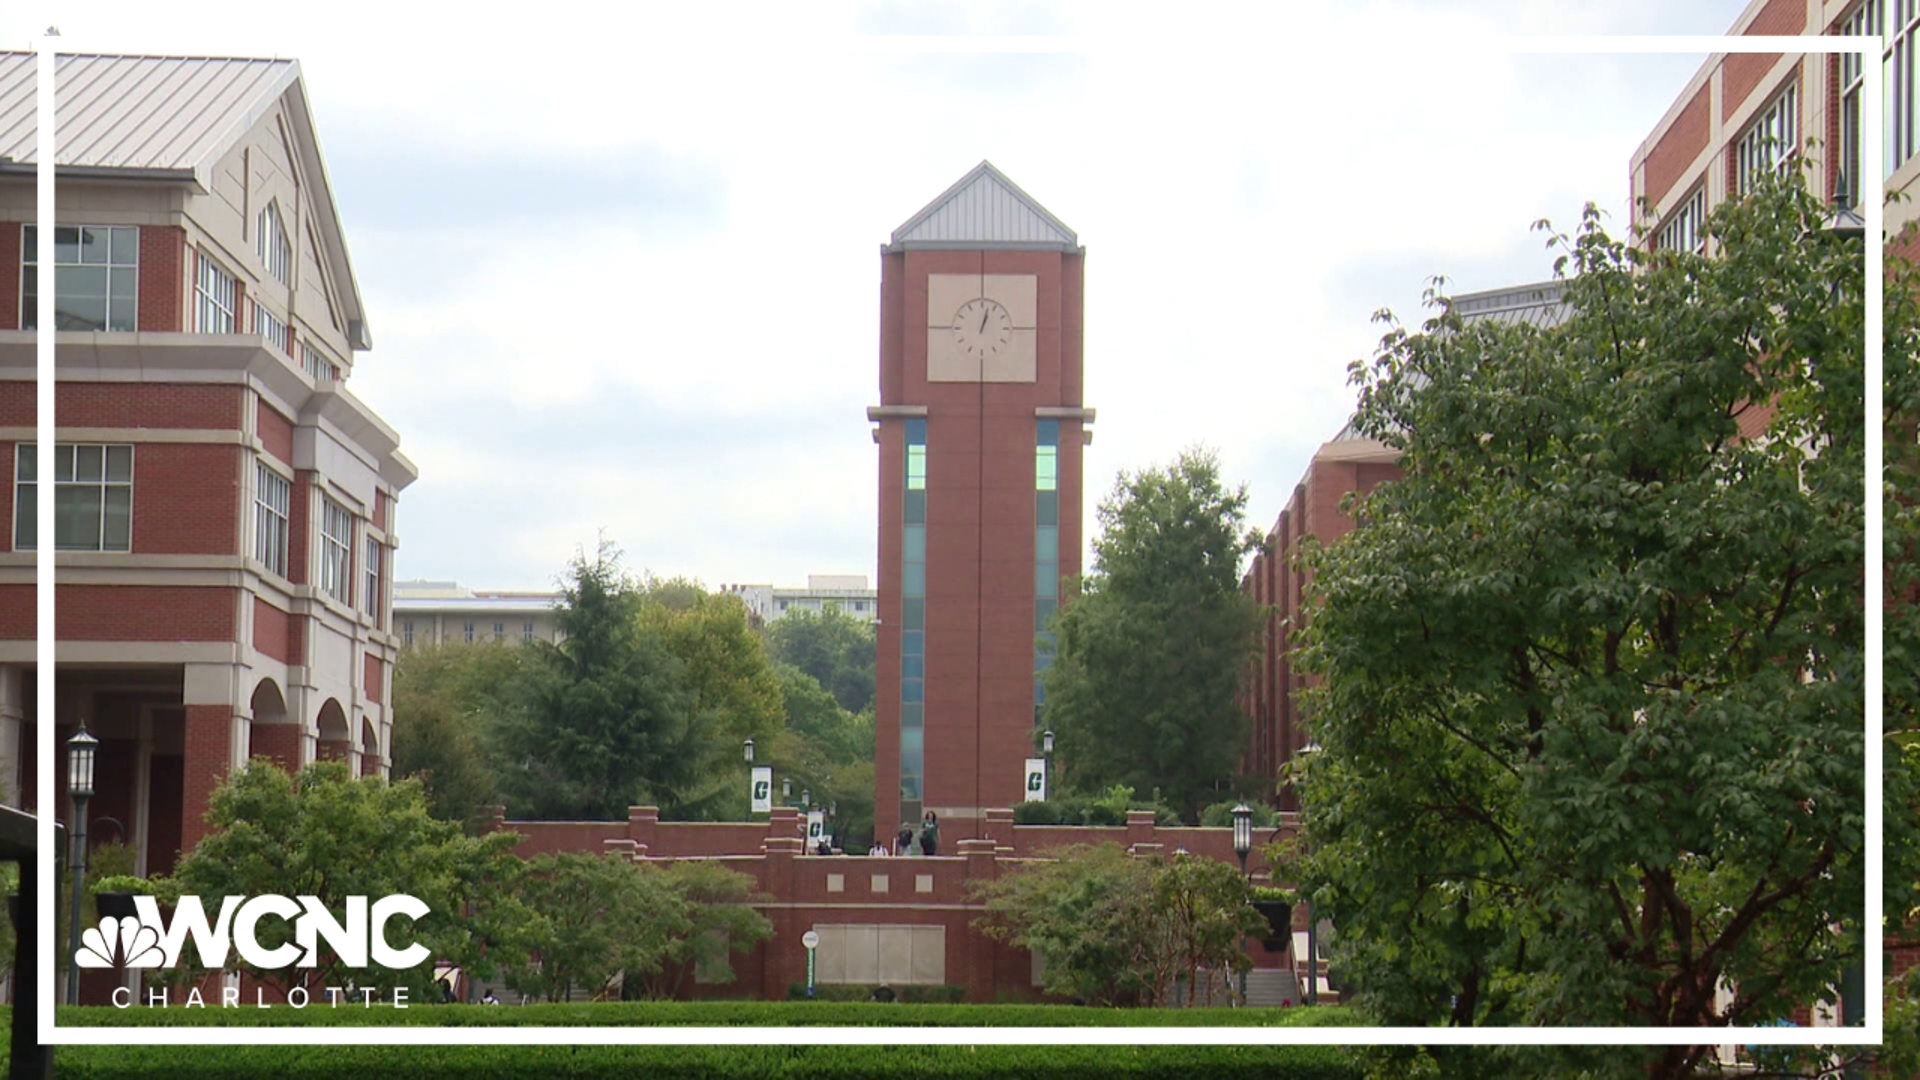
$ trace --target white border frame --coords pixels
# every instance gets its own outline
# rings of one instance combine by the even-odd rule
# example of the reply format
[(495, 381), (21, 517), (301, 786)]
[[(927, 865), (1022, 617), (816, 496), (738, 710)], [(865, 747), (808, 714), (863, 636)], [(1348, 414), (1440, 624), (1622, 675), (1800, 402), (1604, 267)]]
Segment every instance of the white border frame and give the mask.
[[(1824, 1028), (1740, 1027), (1013, 1027), (915, 1028), (916, 1042), (939, 1045), (1249, 1045), (1374, 1043), (1392, 1045), (1878, 1045), (1883, 1041), (1882, 948), (1865, 949), (1865, 1026)], [(44, 1045), (535, 1045), (574, 1044), (895, 1045), (900, 1037), (896, 1027), (520, 1027), (60, 1027), (50, 1006), (38, 1016), (38, 1037)], [(1862, 131), (1879, 132), (1884, 112), (1880, 38), (1809, 36), (1637, 36), (1468, 38), (1349, 42), (1372, 57), (1397, 50), (1525, 54), (1679, 54), (1784, 53), (1812, 55), (1859, 53), (1863, 62)], [(1860, 207), (1870, 240), (1865, 247), (1867, 536), (1878, 539), (1884, 526), (1879, 477), (1884, 473), (1883, 412), (1883, 198), (1862, 198)], [(1867, 771), (1865, 927), (1882, 925), (1883, 831), (1882, 785), (1884, 689), (1880, 665), (1869, 663), (1865, 675), (1866, 767)], [(875, 37), (837, 43), (861, 52), (1078, 54), (1150, 48), (1150, 43), (1026, 37)], [(36, 38), (39, 264), (52, 266), (54, 213), (54, 38)], [(43, 718), (54, 698), (53, 485), (38, 487), (40, 536), (36, 566), (38, 699)], [(54, 815), (38, 816), (40, 1002), (56, 1003)], [(41, 291), (36, 344), (39, 443), (54, 444), (53, 289)], [(1884, 568), (1870, 542), (1865, 566), (1866, 649), (1872, 657), (1882, 652)], [(36, 724), (38, 784), (43, 794), (56, 791), (54, 724)], [(1883, 145), (1871, 138), (1862, 147), (1862, 174), (1881, 176)], [(1209, 48), (1264, 50), (1266, 41), (1214, 42)]]

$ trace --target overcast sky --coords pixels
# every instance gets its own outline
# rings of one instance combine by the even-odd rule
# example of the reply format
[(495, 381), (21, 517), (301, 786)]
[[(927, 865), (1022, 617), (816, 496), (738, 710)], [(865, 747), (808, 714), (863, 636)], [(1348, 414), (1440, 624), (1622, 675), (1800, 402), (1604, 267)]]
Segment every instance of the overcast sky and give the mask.
[[(212, 20), (149, 1), (7, 5), (0, 31), (17, 48), (54, 23), (71, 50), (296, 57), (301, 63), (375, 341), (348, 385), (398, 430), (421, 478), (400, 496), (398, 574), (500, 588), (550, 588), (572, 552), (604, 530), (635, 568), (719, 583), (802, 584), (809, 573), (875, 573), (876, 455), (863, 409), (877, 401), (879, 247), (896, 227), (985, 158), (1077, 232), (1086, 249), (1085, 402), (1100, 413), (1087, 461), (1087, 523), (1118, 472), (1166, 462), (1189, 444), (1216, 448), (1228, 480), (1248, 485), (1252, 521), (1269, 527), (1315, 449), (1342, 426), (1352, 402), (1345, 365), (1371, 355), (1383, 306), (1416, 323), (1425, 278), (1441, 272), (1462, 292), (1547, 279), (1552, 259), (1528, 225), (1543, 216), (1570, 228), (1588, 200), (1626, 227), (1628, 160), (1705, 56), (1465, 56), (1442, 49), (1386, 56), (1366, 46), (1378, 33), (1722, 34), (1746, 6), (1742, 0), (1360, 0), (1306, 15), (1235, 5), (1154, 5), (1125, 16), (1085, 3), (638, 5), (633, 13), (566, 3), (474, 8), (353, 2), (252, 6)], [(949, 55), (830, 47), (855, 35), (1072, 35), (1096, 42), (1118, 32), (1156, 45), (1069, 55)], [(1222, 53), (1224, 43), (1271, 42), (1261, 55)]]

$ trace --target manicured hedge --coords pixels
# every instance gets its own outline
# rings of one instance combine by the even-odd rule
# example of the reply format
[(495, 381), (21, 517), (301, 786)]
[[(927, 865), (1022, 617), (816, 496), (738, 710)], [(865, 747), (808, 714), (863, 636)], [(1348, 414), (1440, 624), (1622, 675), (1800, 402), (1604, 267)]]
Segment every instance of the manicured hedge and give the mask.
[(623, 1046), (405, 1047), (132, 1047), (72, 1046), (57, 1049), (57, 1074), (63, 1079), (217, 1080), (265, 1076), (280, 1080), (329, 1080), (346, 1077), (403, 1076), (435, 1080), (593, 1078), (669, 1076), (684, 1080), (746, 1076), (784, 1080), (911, 1080), (938, 1077), (1020, 1080), (1128, 1080), (1151, 1077), (1204, 1077), (1210, 1080), (1359, 1080), (1361, 1073), (1338, 1047), (1216, 1047), (908, 1046), (724, 1046), (668, 1047)]
[[(787, 997), (788, 1001), (870, 1002), (879, 984), (867, 986), (839, 984), (817, 984), (810, 999), (804, 982), (790, 985)], [(893, 987), (897, 1002), (913, 1004), (957, 1004), (965, 1001), (966, 987), (951, 985), (928, 986), (913, 985)]]
[[(61, 1007), (58, 1023), (91, 1026), (492, 1026), (893, 1026), (904, 1027), (1241, 1026), (1345, 1026), (1362, 1022), (1356, 1011), (1334, 1007), (1277, 1009), (1194, 1008), (1190, 1009), (1113, 1009), (1031, 1004), (910, 1004), (904, 1003), (715, 1001), (711, 1002), (622, 1002), (517, 1006), (413, 1005), (407, 1008), (317, 1005), (297, 1010), (281, 1005), (270, 1008), (162, 1008)], [(0, 1005), (0, 1028), (6, 1024), (7, 1009)]]

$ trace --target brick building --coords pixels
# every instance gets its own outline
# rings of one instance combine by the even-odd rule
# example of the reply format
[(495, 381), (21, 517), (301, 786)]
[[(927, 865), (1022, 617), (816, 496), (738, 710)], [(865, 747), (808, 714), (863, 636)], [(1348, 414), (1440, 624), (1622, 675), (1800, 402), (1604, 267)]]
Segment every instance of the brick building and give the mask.
[(985, 810), (1023, 801), (1024, 760), (1035, 752), (1034, 728), (1041, 695), (1036, 637), (1058, 604), (1060, 579), (1079, 575), (1081, 545), (1082, 453), (1095, 412), (1082, 406), (1082, 303), (1084, 252), (1074, 233), (990, 164), (983, 162), (895, 231), (881, 253), (880, 405), (868, 409), (879, 451), (876, 822), (918, 820), (925, 809), (940, 815), (943, 840), (978, 836)]
[[(42, 722), (61, 746), (82, 722), (100, 742), (88, 837), (133, 845), (138, 873), (165, 873), (203, 834), (208, 797), (227, 771), (260, 754), (295, 767), (317, 758), (343, 758), (363, 775), (387, 770), (389, 675), (397, 647), (388, 615), (396, 497), (416, 476), (390, 428), (348, 389), (358, 352), (371, 347), (368, 326), (296, 61), (69, 55), (58, 58), (57, 446), (36, 447), (35, 336), (37, 305), (34, 56), (0, 53), (0, 359), (0, 450), (13, 492), (0, 503), (0, 783), (8, 803), (65, 818), (72, 811), (63, 791), (36, 790), (36, 744)], [(41, 483), (55, 484), (58, 670), (54, 702), (35, 700), (35, 493)]]

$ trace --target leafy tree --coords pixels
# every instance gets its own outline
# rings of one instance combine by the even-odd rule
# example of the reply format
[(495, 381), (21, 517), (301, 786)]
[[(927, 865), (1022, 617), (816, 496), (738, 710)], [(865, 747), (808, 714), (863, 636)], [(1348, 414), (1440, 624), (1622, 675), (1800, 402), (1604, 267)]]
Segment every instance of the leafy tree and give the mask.
[(610, 854), (563, 853), (539, 855), (530, 860), (517, 894), (520, 902), (539, 917), (532, 941), (536, 955), (506, 972), (507, 985), (515, 991), (552, 1002), (565, 1001), (576, 988), (588, 991), (598, 999), (612, 994), (623, 972), (636, 976), (659, 970), (672, 937), (690, 932), (690, 919), (662, 877), (623, 856)]
[(660, 634), (647, 632), (641, 621), (642, 591), (619, 567), (619, 552), (604, 541), (592, 561), (580, 554), (573, 560), (557, 623), (565, 637), (558, 644), (538, 641), (521, 646), (534, 654), (525, 674), (523, 705), (500, 718), (492, 736), (500, 766), (500, 786), (512, 812), (538, 819), (619, 819), (635, 803), (675, 809), (701, 793), (707, 778), (702, 767), (716, 740), (717, 710), (702, 708), (685, 666)]
[(1233, 773), (1248, 723), (1235, 695), (1242, 674), (1257, 647), (1262, 611), (1239, 587), (1239, 561), (1259, 543), (1245, 528), (1245, 489), (1225, 490), (1213, 454), (1189, 450), (1169, 467), (1122, 475), (1098, 512), (1102, 532), (1094, 544), (1094, 568), (1055, 619), (1055, 660), (1045, 674), (1045, 721), (1059, 736), (1058, 776), (1065, 788), (1097, 789), (1121, 782), (1142, 791), (1156, 787), (1190, 822), (1213, 796), (1215, 782)]
[[(318, 897), (337, 920), (344, 918), (347, 897), (406, 894), (425, 902), (431, 913), (416, 921), (397, 917), (388, 924), (389, 942), (419, 942), (438, 960), (451, 961), (481, 979), (523, 949), (527, 913), (508, 894), (522, 866), (512, 852), (520, 837), (510, 832), (469, 838), (453, 823), (433, 818), (418, 782), (388, 783), (377, 778), (351, 778), (343, 762), (317, 762), (293, 777), (263, 758), (232, 774), (213, 795), (206, 820), (215, 830), (181, 859), (172, 876), (147, 880), (123, 877), (103, 880), (95, 890), (125, 889), (157, 896), (165, 906), (183, 895), (199, 896), (215, 917), (219, 897), (271, 894)], [(341, 969), (338, 956), (324, 949), (316, 967), (269, 971), (249, 968), (233, 953), (230, 966), (286, 987), (290, 978), (314, 992), (326, 986), (406, 986), (419, 1001), (432, 989), (433, 963), (410, 969)], [(258, 940), (269, 949), (293, 940), (291, 923), (267, 918), (258, 924)], [(174, 980), (198, 975), (183, 965)]]
[[(1920, 468), (1920, 300), (1920, 269), (1889, 251), (1883, 323), (1885, 481), (1883, 491), (1883, 532), (1887, 590), (1894, 604), (1886, 609), (1881, 660), (1884, 684), (1883, 727), (1888, 740), (1883, 759), (1885, 859), (1883, 908), (1889, 938), (1911, 944), (1920, 938), (1920, 614)], [(1885, 1024), (1887, 1038), (1881, 1065), (1891, 1075), (1920, 1074), (1920, 969), (1898, 979), (1888, 971)]]
[[(1189, 1000), (1200, 1001), (1201, 969), (1222, 978), (1248, 971), (1253, 964), (1245, 949), (1245, 939), (1267, 933), (1267, 919), (1249, 905), (1249, 883), (1236, 866), (1206, 858), (1180, 855), (1155, 870), (1153, 886), (1153, 906), (1163, 919), (1176, 970), (1184, 972)], [(1216, 983), (1207, 983), (1204, 1004), (1212, 1004)], [(1232, 984), (1221, 987), (1232, 1001)]]
[(471, 832), (481, 826), (483, 809), (498, 802), (496, 766), (487, 753), (486, 736), (490, 726), (519, 707), (518, 691), (532, 653), (516, 645), (487, 642), (449, 647), (406, 649), (396, 664), (393, 679), (392, 776), (397, 779), (414, 778), (421, 781), (433, 816), (465, 823)]
[(796, 667), (812, 676), (849, 713), (857, 714), (871, 707), (874, 696), (876, 652), (876, 639), (872, 625), (833, 608), (820, 612), (792, 611), (769, 623), (765, 631), (768, 653), (775, 661)]
[[(1707, 223), (1717, 256), (1630, 251), (1607, 236), (1590, 208), (1575, 239), (1560, 237), (1572, 316), (1558, 329), (1463, 321), (1446, 309), (1416, 333), (1391, 330), (1370, 370), (1356, 364), (1360, 430), (1401, 450), (1405, 478), (1353, 502), (1360, 528), (1309, 559), (1318, 606), (1305, 633), (1303, 661), (1326, 679), (1309, 713), (1322, 749), (1302, 776), (1309, 854), (1300, 868), (1316, 910), (1341, 928), (1334, 948), (1363, 1005), (1388, 1024), (1707, 1024), (1768, 1022), (1831, 991), (1858, 945), (1862, 899), (1863, 326), (1859, 251), (1819, 232), (1824, 208), (1793, 181), (1771, 180), (1755, 196), (1721, 205)], [(1615, 1055), (1642, 1076), (1690, 1076), (1707, 1048), (1671, 1047)], [(1764, 438), (1741, 438), (1741, 420), (1766, 420)], [(1735, 992), (1724, 1008), (1714, 998), (1723, 979)]]
[(678, 860), (661, 864), (655, 871), (687, 916), (679, 934), (669, 934), (658, 971), (639, 980), (648, 998), (677, 998), (697, 971), (705, 965), (719, 975), (718, 982), (731, 983), (735, 977), (730, 963), (722, 966), (729, 952), (746, 953), (773, 935), (772, 923), (750, 905), (761, 898), (751, 877), (707, 860)]

